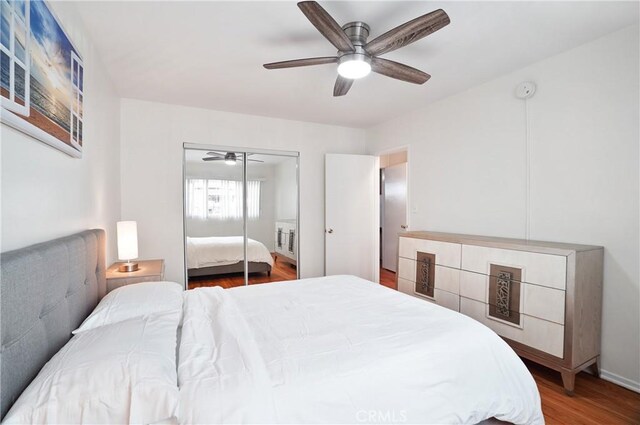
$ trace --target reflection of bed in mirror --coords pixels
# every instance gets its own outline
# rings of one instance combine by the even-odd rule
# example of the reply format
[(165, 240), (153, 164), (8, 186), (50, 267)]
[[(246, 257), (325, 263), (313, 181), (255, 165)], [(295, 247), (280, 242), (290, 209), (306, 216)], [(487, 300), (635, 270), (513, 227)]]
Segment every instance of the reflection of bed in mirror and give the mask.
[[(230, 236), (228, 237), (187, 237), (187, 260), (188, 276), (193, 277), (237, 273), (244, 273), (244, 244), (242, 236)], [(263, 243), (249, 238), (247, 246), (247, 253), (249, 273), (255, 273), (262, 272), (270, 275), (273, 264), (273, 259), (270, 252)]]

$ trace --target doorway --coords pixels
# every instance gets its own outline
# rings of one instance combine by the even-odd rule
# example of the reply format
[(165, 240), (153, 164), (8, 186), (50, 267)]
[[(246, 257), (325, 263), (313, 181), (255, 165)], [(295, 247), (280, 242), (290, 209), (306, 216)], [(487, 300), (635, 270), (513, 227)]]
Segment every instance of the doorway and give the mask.
[(184, 219), (185, 272), (188, 289), (211, 286), (231, 287), (298, 279), (299, 251), (299, 232), (298, 153), (191, 144), (184, 144)]
[(396, 280), (398, 249), (398, 235), (408, 230), (407, 185), (408, 157), (406, 150), (383, 154), (379, 156), (380, 168), (380, 230), (379, 234), (380, 240), (380, 284), (396, 289)]

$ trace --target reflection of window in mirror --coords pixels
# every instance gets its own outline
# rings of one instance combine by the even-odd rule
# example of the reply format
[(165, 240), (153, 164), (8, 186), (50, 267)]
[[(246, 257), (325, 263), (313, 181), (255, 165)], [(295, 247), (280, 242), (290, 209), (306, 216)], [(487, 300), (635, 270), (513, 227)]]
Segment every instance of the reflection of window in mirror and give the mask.
[[(189, 218), (209, 219), (214, 220), (242, 219), (243, 215), (243, 182), (235, 180), (206, 179), (196, 178), (187, 178), (186, 185), (186, 213)], [(248, 218), (257, 219), (260, 215), (261, 181), (247, 181), (247, 198)]]

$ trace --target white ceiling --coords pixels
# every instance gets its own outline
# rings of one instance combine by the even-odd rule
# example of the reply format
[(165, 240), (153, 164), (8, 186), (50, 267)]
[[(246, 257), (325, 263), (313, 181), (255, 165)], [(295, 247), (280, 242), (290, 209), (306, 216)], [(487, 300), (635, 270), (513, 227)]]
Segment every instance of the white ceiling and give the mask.
[(335, 49), (306, 19), (294, 2), (78, 2), (77, 7), (111, 77), (121, 96), (219, 110), (357, 127), (367, 127), (402, 114), (524, 66), (638, 22), (638, 2), (359, 2), (320, 2), (339, 24), (360, 19), (371, 26), (371, 39), (404, 22), (441, 7), (452, 18), (449, 26), (411, 45), (383, 56), (429, 72), (433, 77), (424, 86), (417, 86), (374, 74), (355, 82), (347, 96), (338, 99), (331, 96), (337, 67), (330, 65), (282, 70), (264, 70), (262, 63), (298, 58), (335, 55)]

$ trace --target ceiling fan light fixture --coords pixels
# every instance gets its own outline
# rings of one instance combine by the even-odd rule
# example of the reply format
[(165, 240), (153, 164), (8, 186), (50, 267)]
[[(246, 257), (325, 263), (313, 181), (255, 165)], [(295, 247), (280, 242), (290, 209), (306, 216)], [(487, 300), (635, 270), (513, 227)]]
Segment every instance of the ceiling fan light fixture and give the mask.
[(368, 75), (371, 71), (370, 59), (365, 54), (357, 53), (353, 53), (351, 54), (346, 54), (340, 57), (338, 63), (338, 74), (344, 78), (351, 79), (359, 79)]
[(237, 160), (235, 153), (231, 152), (230, 152), (226, 154), (224, 160), (225, 164), (230, 165), (235, 165)]
[(263, 64), (266, 69), (280, 69), (338, 63), (338, 76), (333, 87), (333, 96), (338, 97), (346, 95), (356, 79), (363, 78), (372, 71), (384, 76), (419, 85), (423, 84), (429, 80), (431, 76), (424, 72), (401, 63), (381, 58), (380, 56), (413, 43), (441, 29), (450, 23), (450, 19), (444, 10), (439, 9), (423, 15), (402, 24), (369, 41), (370, 27), (362, 21), (349, 22), (341, 27), (329, 13), (315, 1), (299, 1), (298, 7), (310, 22), (337, 50), (337, 55), (330, 57), (316, 57)]

